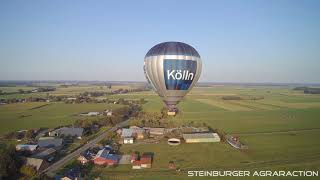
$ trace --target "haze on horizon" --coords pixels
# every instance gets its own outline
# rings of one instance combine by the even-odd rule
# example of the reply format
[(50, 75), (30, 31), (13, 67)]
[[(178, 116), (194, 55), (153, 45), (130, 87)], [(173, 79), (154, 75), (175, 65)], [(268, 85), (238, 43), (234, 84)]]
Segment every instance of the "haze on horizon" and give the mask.
[(263, 82), (286, 83), (320, 83), (320, 1), (312, 0), (300, 1), (296, 0), (268, 1), (172, 1), (54, 1), (24, 1), (8, 0), (0, 2), (0, 80), (89, 80), (112, 81), (146, 81), (142, 70), (144, 56), (150, 48), (158, 43), (166, 41), (179, 41), (187, 43), (196, 48), (203, 60), (203, 69), (200, 82)]

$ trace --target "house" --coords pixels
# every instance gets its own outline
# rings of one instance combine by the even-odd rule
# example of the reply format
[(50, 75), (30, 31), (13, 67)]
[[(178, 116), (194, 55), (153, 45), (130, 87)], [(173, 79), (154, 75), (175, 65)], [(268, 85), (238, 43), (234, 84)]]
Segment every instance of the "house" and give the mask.
[(126, 144), (133, 144), (134, 141), (132, 137), (124, 137), (123, 139), (123, 143)]
[(37, 172), (39, 172), (45, 170), (48, 166), (49, 168), (49, 163), (42, 159), (34, 158), (29, 158), (29, 157), (25, 159), (24, 164), (24, 165), (29, 166), (30, 166), (34, 167)]
[(56, 150), (52, 148), (47, 148), (49, 149), (46, 149), (32, 156), (34, 158), (43, 159), (48, 161), (49, 162), (53, 160), (55, 156), (56, 152)]
[(99, 151), (96, 156), (93, 160), (94, 164), (99, 165), (109, 165), (107, 166), (117, 165), (119, 161), (120, 157), (118, 155), (114, 154), (110, 154), (110, 151), (105, 149), (103, 149)]
[(67, 136), (78, 137), (76, 138), (81, 139), (82, 134), (83, 136), (83, 130), (84, 132), (83, 128), (67, 127), (62, 127), (62, 128), (54, 130), (54, 131), (49, 132), (49, 136), (59, 136), (64, 135), (62, 136)]
[(40, 137), (38, 141), (38, 143), (39, 147), (43, 147), (48, 148), (52, 147), (53, 148), (58, 148), (62, 146), (62, 144), (63, 140), (61, 138), (49, 137)]
[(133, 163), (133, 162), (138, 160), (138, 156), (139, 157), (137, 153), (133, 153), (131, 156), (131, 158), (130, 162)]
[(183, 134), (183, 137), (186, 143), (193, 143), (210, 142), (220, 142), (220, 138), (218, 134), (216, 133), (194, 133), (190, 134)]
[(108, 117), (112, 116), (112, 110), (105, 110), (104, 114), (107, 116), (110, 116)]
[(132, 165), (132, 169), (136, 169), (151, 168), (152, 164), (152, 155), (147, 154), (143, 154), (140, 158), (140, 161), (139, 159), (139, 155), (137, 153), (133, 153), (135, 154), (132, 154), (131, 159)]
[(132, 169), (142, 169), (141, 164), (141, 162), (139, 161), (134, 161), (132, 164)]
[(142, 169), (143, 168), (151, 168), (152, 161), (152, 157), (153, 156), (149, 155), (143, 154), (145, 155), (142, 155), (140, 159)]
[(170, 169), (176, 169), (176, 166), (174, 162), (172, 161), (170, 161), (168, 167)]
[(69, 170), (68, 170), (62, 178), (59, 179), (63, 180), (80, 180), (84, 178), (81, 178), (81, 172), (80, 168), (76, 167), (77, 168), (73, 168)]
[(39, 146), (37, 145), (23, 144), (19, 144), (17, 145), (16, 146), (16, 151), (24, 151), (33, 152), (37, 150)]

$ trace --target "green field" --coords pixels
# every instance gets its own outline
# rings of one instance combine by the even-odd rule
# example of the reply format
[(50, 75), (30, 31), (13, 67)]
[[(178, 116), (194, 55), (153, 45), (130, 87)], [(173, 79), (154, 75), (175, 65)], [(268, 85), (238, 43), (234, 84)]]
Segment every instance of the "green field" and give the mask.
[[(185, 144), (175, 147), (168, 146), (165, 141), (158, 144), (130, 145), (123, 145), (121, 149), (122, 153), (129, 153), (134, 151), (147, 152), (152, 152), (155, 154), (154, 159), (153, 168), (148, 170), (132, 170), (130, 166), (120, 166), (116, 168), (95, 168), (93, 173), (100, 174), (107, 176), (111, 174), (122, 179), (170, 179), (194, 179), (187, 176), (187, 170), (214, 170), (219, 169), (230, 170), (235, 169), (252, 170), (320, 170), (320, 142), (318, 139), (320, 136), (320, 95), (306, 95), (298, 91), (294, 91), (287, 87), (252, 87), (220, 86), (218, 87), (194, 88), (179, 105), (180, 112), (176, 117), (170, 118), (178, 124), (190, 122), (204, 122), (213, 128), (218, 129), (226, 133), (238, 135), (243, 142), (250, 147), (248, 151), (241, 151), (234, 149), (225, 143), (207, 144)], [(115, 95), (114, 98), (127, 97), (132, 99), (145, 98), (148, 102), (143, 107), (144, 111), (155, 112), (159, 112), (163, 106), (163, 102), (156, 94), (141, 92), (124, 95)], [(168, 162), (172, 160), (183, 170), (180, 172), (176, 172), (168, 169)], [(222, 96), (240, 96), (245, 100), (222, 100)], [(262, 95), (263, 99), (257, 100), (249, 100), (255, 97), (261, 97)], [(196, 179), (213, 179), (211, 178), (201, 178), (197, 177)], [(252, 176), (251, 179), (257, 179)], [(131, 174), (127, 176), (123, 174)]]
[[(130, 166), (121, 166), (114, 168), (105, 168), (95, 167), (90, 174), (121, 179), (213, 179), (211, 178), (195, 178), (187, 177), (186, 170), (214, 170), (218, 169), (229, 170), (237, 169), (250, 170), (320, 170), (320, 125), (320, 95), (304, 94), (300, 91), (293, 91), (292, 87), (242, 86), (215, 86), (211, 87), (197, 87), (192, 90), (179, 105), (180, 113), (175, 117), (169, 118), (179, 125), (190, 122), (205, 123), (213, 128), (229, 134), (236, 134), (250, 149), (246, 151), (239, 151), (224, 143), (200, 144), (182, 144), (176, 147), (168, 146), (164, 140), (158, 144), (123, 145), (120, 150), (124, 153), (130, 153), (135, 151), (155, 153), (153, 168), (146, 170), (132, 170)], [(0, 106), (0, 119), (1, 123), (0, 132), (38, 127), (53, 127), (59, 125), (72, 123), (75, 114), (85, 111), (97, 111), (109, 108), (117, 108), (104, 104), (57, 104), (53, 103), (36, 109), (31, 109), (46, 103), (20, 103)], [(107, 96), (101, 98), (116, 99), (120, 98), (129, 99), (146, 99), (147, 103), (143, 105), (143, 111), (150, 112), (159, 112), (163, 105), (162, 100), (152, 91)], [(172, 171), (168, 169), (168, 164), (171, 160), (176, 162), (177, 166), (181, 168), (181, 172)], [(70, 92), (60, 89), (55, 94), (79, 93), (89, 87), (83, 89), (75, 89)], [(243, 100), (223, 100), (222, 96), (239, 96)], [(263, 97), (263, 99), (251, 100), (257, 97)], [(90, 87), (96, 90), (99, 87)]]
[(44, 127), (51, 128), (64, 125), (70, 125), (79, 117), (76, 115), (82, 112), (95, 111), (102, 111), (106, 109), (115, 109), (123, 106), (122, 105), (106, 104), (76, 104), (54, 103), (48, 103), (35, 102), (31, 103), (19, 103), (3, 105), (0, 106), (0, 120), (1, 124), (0, 129), (0, 134), (12, 131)]

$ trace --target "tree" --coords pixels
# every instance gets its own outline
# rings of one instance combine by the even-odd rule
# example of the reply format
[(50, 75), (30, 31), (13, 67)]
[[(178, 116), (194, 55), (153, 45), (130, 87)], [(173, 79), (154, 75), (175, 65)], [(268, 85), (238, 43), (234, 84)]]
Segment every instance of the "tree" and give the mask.
[(140, 98), (140, 104), (142, 104), (146, 103), (145, 99), (144, 98)]
[(31, 129), (27, 131), (25, 135), (25, 138), (30, 139), (34, 137), (34, 130)]
[(16, 177), (16, 176), (20, 162), (18, 158), (15, 154), (15, 149), (13, 145), (0, 144), (0, 179), (5, 179), (9, 177)]
[(20, 169), (20, 173), (25, 176), (29, 178), (31, 178), (37, 175), (35, 174), (37, 173), (34, 167), (27, 165), (23, 165)]

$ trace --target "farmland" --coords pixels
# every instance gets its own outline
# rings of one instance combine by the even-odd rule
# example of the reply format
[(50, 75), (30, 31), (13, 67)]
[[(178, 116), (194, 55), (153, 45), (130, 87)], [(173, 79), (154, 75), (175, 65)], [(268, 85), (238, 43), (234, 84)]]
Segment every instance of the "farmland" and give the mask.
[[(186, 178), (187, 170), (202, 169), (202, 170), (231, 169), (256, 170), (293, 170), (300, 169), (319, 170), (320, 166), (320, 145), (318, 139), (320, 136), (320, 95), (307, 95), (302, 92), (294, 91), (289, 87), (255, 87), (233, 86), (222, 86), (220, 87), (197, 87), (179, 104), (180, 112), (176, 117), (169, 118), (179, 124), (191, 122), (205, 123), (215, 129), (218, 129), (226, 133), (238, 135), (245, 144), (249, 146), (249, 150), (244, 152), (236, 150), (224, 143), (212, 144), (183, 144), (177, 147), (168, 146), (165, 141), (158, 144), (146, 144), (137, 146), (131, 145), (125, 145), (120, 149), (125, 153), (130, 153), (134, 151), (147, 152), (154, 152), (155, 156), (154, 159), (153, 168), (149, 170), (131, 170), (131, 166), (125, 167), (119, 167), (114, 169), (96, 168), (93, 173), (112, 174), (127, 179), (122, 175), (128, 173), (132, 174), (131, 179), (147, 179), (151, 176), (161, 179), (167, 178), (182, 179)], [(135, 93), (127, 95), (117, 95), (112, 98), (126, 97), (134, 99), (144, 97), (148, 102), (143, 106), (144, 111), (153, 112), (159, 112), (163, 105), (162, 101), (157, 95), (150, 93)], [(182, 171), (180, 172), (168, 171), (168, 161), (175, 161)], [(239, 96), (242, 100), (223, 100), (222, 96)], [(254, 101), (255, 97), (264, 97), (257, 100)]]
[[(200, 144), (183, 144), (174, 147), (168, 146), (164, 140), (157, 144), (123, 145), (120, 149), (122, 153), (130, 153), (134, 151), (147, 152), (154, 152), (153, 168), (144, 170), (132, 170), (131, 166), (125, 165), (113, 168), (94, 167), (91, 174), (118, 177), (122, 179), (151, 179), (162, 179), (166, 178), (175, 179), (193, 179), (187, 176), (187, 170), (215, 170), (219, 169), (230, 170), (234, 169), (253, 170), (320, 170), (320, 142), (318, 138), (320, 134), (320, 95), (305, 94), (300, 91), (296, 91), (290, 86), (259, 86), (225, 85), (227, 86), (195, 87), (179, 105), (180, 112), (177, 116), (167, 118), (178, 125), (189, 123), (204, 123), (213, 128), (228, 134), (234, 134), (240, 137), (241, 141), (250, 148), (246, 151), (239, 151), (224, 143)], [(99, 103), (76, 104), (50, 103), (24, 103), (1, 105), (0, 109), (1, 133), (11, 130), (25, 129), (37, 127), (53, 127), (65, 124), (71, 124), (75, 119), (75, 114), (88, 111), (99, 111), (110, 108), (117, 108), (122, 105)], [(104, 96), (99, 98), (117, 99), (121, 98), (128, 99), (137, 99), (144, 98), (147, 102), (142, 106), (144, 112), (159, 112), (163, 105), (162, 100), (152, 91), (139, 92)], [(86, 85), (69, 89), (58, 88), (55, 92), (50, 92), (50, 95), (76, 95), (84, 91), (110, 91), (109, 89)], [(182, 171), (178, 172), (168, 169), (168, 161), (175, 161)], [(224, 96), (237, 96), (240, 100), (223, 100)], [(112, 87), (120, 88), (125, 86)]]
[(51, 103), (33, 102), (31, 103), (21, 103), (2, 105), (0, 108), (0, 118), (1, 124), (0, 129), (0, 133), (4, 133), (17, 130), (26, 129), (38, 128), (43, 127), (53, 128), (58, 126), (67, 125), (71, 125), (77, 118), (79, 113), (91, 111), (102, 111), (106, 109), (115, 109), (121, 107), (121, 105), (105, 104), (73, 104), (55, 103)]

